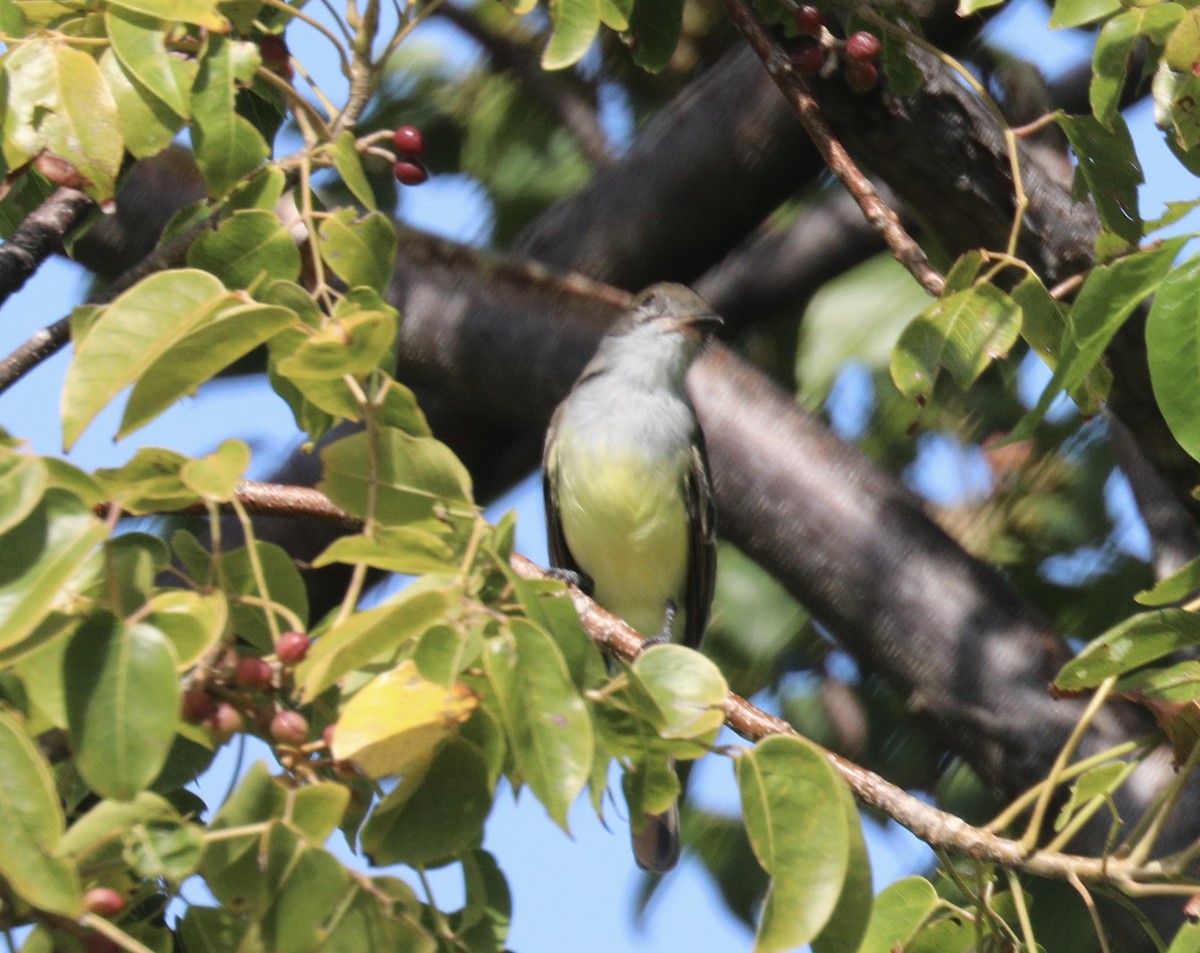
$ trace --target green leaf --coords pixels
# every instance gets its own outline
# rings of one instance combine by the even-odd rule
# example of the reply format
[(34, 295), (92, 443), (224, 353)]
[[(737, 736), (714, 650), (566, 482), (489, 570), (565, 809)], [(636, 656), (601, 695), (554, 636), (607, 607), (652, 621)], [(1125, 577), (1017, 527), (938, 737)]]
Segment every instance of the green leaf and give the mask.
[[(358, 433), (330, 445), (323, 452), (324, 476), (319, 486), (337, 505), (356, 516), (367, 517), (372, 492), (376, 495), (373, 517), (385, 525), (410, 524), (438, 517), (440, 509), (448, 503), (462, 509), (470, 506), (471, 495), (470, 478), (462, 464), (446, 446), (433, 438), (415, 437), (397, 429), (384, 427), (371, 432)], [(377, 484), (373, 487), (370, 477), (373, 469), (377, 469)], [(375, 443), (373, 468), (371, 443)]]
[(0, 534), (6, 533), (26, 518), (39, 503), (47, 487), (49, 479), (46, 466), (40, 458), (29, 455), (9, 446), (0, 446)]
[(167, 49), (163, 25), (159, 20), (125, 10), (116, 5), (105, 13), (105, 25), (114, 53), (131, 78), (170, 110), (182, 122), (190, 117), (189, 103), (191, 87), (198, 69), (194, 63), (172, 56)]
[(1091, 768), (1083, 774), (1072, 784), (1068, 800), (1062, 807), (1055, 821), (1054, 831), (1061, 831), (1077, 810), (1083, 807), (1095, 797), (1110, 795), (1124, 778), (1127, 766), (1121, 762), (1111, 762)]
[(178, 922), (179, 935), (185, 950), (197, 953), (228, 953), (228, 951), (245, 949), (242, 942), (252, 925), (249, 920), (235, 915), (222, 908), (204, 907), (189, 903), (183, 916)]
[(1194, 257), (1169, 273), (1158, 289), (1149, 311), (1146, 329), (1147, 355), (1155, 398), (1172, 433), (1183, 449), (1195, 458), (1200, 459), (1200, 396), (1196, 383), (1200, 378), (1200, 319), (1196, 305), (1200, 298), (1200, 257)]
[(165, 635), (144, 622), (127, 627), (106, 611), (90, 616), (72, 638), (65, 657), (64, 676), (68, 705), (68, 729), (79, 772), (92, 789), (106, 798), (130, 799), (152, 782), (164, 764), (173, 739), (179, 710), (180, 694), (174, 654)]
[(635, 5), (633, 0), (599, 0), (599, 15), (602, 22), (611, 29), (618, 31), (623, 31), (628, 29), (632, 13)]
[(1076, 692), (1096, 687), (1109, 676), (1118, 676), (1168, 655), (1182, 647), (1200, 644), (1200, 616), (1180, 609), (1163, 609), (1131, 616), (1092, 641), (1073, 659), (1064, 666), (1052, 684), (1061, 692)]
[(893, 351), (890, 370), (895, 385), (906, 396), (923, 404), (932, 396), (935, 380), (941, 368), (947, 370), (958, 386), (965, 389), (975, 382), (992, 361), (1007, 354), (1017, 338), (1021, 323), (1021, 310), (1009, 296), (993, 285), (986, 284), (942, 298), (910, 323), (901, 335)]
[(64, 444), (69, 450), (87, 425), (122, 389), (140, 379), (161, 356), (195, 328), (211, 320), (213, 311), (229, 299), (218, 279), (198, 269), (155, 273), (121, 295), (95, 317), (82, 337), (72, 328), (76, 351), (63, 389)]
[(1183, 15), (1183, 7), (1176, 3), (1164, 2), (1148, 7), (1136, 7), (1121, 13), (1104, 24), (1098, 35), (1093, 60), (1093, 72), (1089, 90), (1089, 100), (1093, 114), (1104, 127), (1109, 128), (1118, 114), (1121, 92), (1126, 82), (1130, 56), (1140, 36), (1148, 36), (1161, 44), (1166, 34)]
[(158, 154), (168, 147), (185, 123), (164, 104), (129, 77), (111, 49), (103, 52), (100, 58), (100, 68), (116, 102), (125, 146), (135, 158), (144, 158)]
[(1078, 26), (1098, 20), (1121, 10), (1120, 0), (1057, 0), (1053, 7), (1050, 23), (1052, 29)]
[(299, 277), (301, 265), (299, 248), (274, 211), (251, 208), (236, 211), (220, 223), (216, 231), (205, 233), (187, 252), (187, 262), (192, 267), (211, 272), (229, 288), (248, 288), (264, 279), (296, 281)]
[(197, 871), (205, 842), (201, 828), (174, 820), (148, 822), (131, 830), (125, 852), (136, 872), (146, 879), (165, 879), (180, 884)]
[(655, 728), (663, 739), (696, 739), (706, 746), (712, 743), (724, 722), (724, 707), (728, 686), (720, 671), (713, 662), (696, 652), (678, 645), (664, 644), (652, 646), (641, 653), (634, 663), (633, 670), (654, 697), (661, 717), (655, 721)]
[(800, 737), (777, 735), (768, 737), (737, 759), (736, 770), (746, 828), (757, 859), (772, 879), (759, 924), (755, 948), (758, 953), (779, 953), (812, 941), (826, 927), (843, 893), (851, 852), (851, 833), (840, 787), (844, 784), (817, 748)]
[(865, 935), (873, 906), (873, 888), (870, 861), (855, 800), (847, 785), (840, 783), (837, 787), (841, 795), (841, 800), (849, 842), (847, 873), (838, 902), (825, 927), (812, 943), (813, 953), (857, 953)]
[(344, 536), (336, 540), (311, 562), (314, 569), (335, 563), (361, 564), (389, 572), (416, 575), (432, 572), (452, 572), (456, 568), (455, 551), (445, 539), (446, 527), (440, 523), (429, 520), (427, 529), (410, 526), (381, 526), (374, 529), (371, 536), (359, 535)]
[(130, 11), (161, 20), (194, 24), (214, 32), (221, 33), (229, 29), (230, 24), (218, 11), (218, 0), (111, 0), (112, 6), (123, 8)]
[(397, 239), (394, 226), (390, 219), (378, 212), (372, 212), (355, 221), (357, 211), (351, 208), (341, 208), (322, 219), (319, 229), (322, 259), (351, 288), (367, 286), (383, 294), (391, 281), (397, 249)]
[(304, 386), (308, 380), (327, 381), (345, 389), (342, 379), (345, 375), (364, 377), (380, 367), (390, 354), (396, 333), (396, 315), (389, 309), (356, 309), (350, 306), (336, 308), (333, 318), (312, 333), (296, 338), (294, 347), (282, 341), (273, 367), (276, 374), (287, 378), (297, 386)]
[(600, 24), (600, 0), (549, 0), (549, 13), (552, 30), (549, 42), (543, 53), (541, 63), (543, 69), (552, 70), (565, 68), (575, 64), (585, 55), (598, 33)]
[(315, 846), (323, 844), (338, 827), (349, 803), (350, 789), (344, 785), (331, 782), (318, 782), (295, 789), (292, 797), (291, 814), (291, 824)]
[(284, 824), (273, 825), (267, 839), (265, 878), (270, 901), (259, 922), (264, 948), (278, 953), (305, 953), (316, 948), (320, 937), (319, 926), (322, 920), (331, 913), (349, 885), (349, 874), (333, 855), (318, 847), (306, 845)]
[(3, 114), (3, 154), (10, 168), (18, 167), (44, 150), (73, 165), (83, 180), (81, 187), (98, 201), (106, 201), (114, 195), (115, 181), (124, 152), (116, 103), (95, 59), (89, 54), (62, 43), (37, 38), (21, 44), (4, 57), (3, 63), (8, 89), (7, 107)]
[(355, 145), (356, 141), (354, 134), (346, 129), (331, 143), (331, 152), (336, 170), (349, 191), (363, 206), (372, 211), (377, 209), (374, 192), (363, 169), (361, 158)]
[(630, 28), (626, 35), (631, 47), (633, 58), (637, 65), (652, 73), (659, 72), (666, 67), (675, 51), (682, 29), (684, 0), (656, 0), (649, 2), (643, 1), (636, 4), (630, 19)]
[(186, 486), (205, 499), (217, 502), (224, 502), (230, 499), (243, 479), (251, 458), (250, 448), (241, 440), (227, 439), (213, 453), (203, 458), (187, 461), (181, 469), (180, 476)]
[(1178, 238), (1166, 241), (1151, 251), (1135, 253), (1106, 266), (1098, 266), (1090, 272), (1072, 307), (1060, 346), (1057, 365), (1035, 408), (1023, 417), (1011, 434), (1012, 441), (1030, 437), (1060, 390), (1073, 392), (1096, 365), (1112, 338), (1141, 301), (1155, 290), (1167, 274), (1186, 239)]
[(64, 490), (50, 489), (23, 520), (0, 537), (0, 649), (6, 649), (18, 644), (33, 632), (55, 606), (70, 599), (100, 566), (91, 560), (108, 533), (104, 526), (78, 498)]
[(224, 632), (229, 612), (227, 600), (221, 591), (203, 592), (187, 590), (166, 590), (154, 594), (146, 604), (151, 613), (147, 620), (165, 635), (172, 646), (180, 672), (189, 669), (214, 647)]
[(1138, 207), (1137, 187), (1145, 180), (1128, 128), (1119, 115), (1112, 115), (1106, 124), (1091, 116), (1063, 116), (1058, 116), (1058, 123), (1066, 134), (1078, 160), (1076, 175), (1081, 176), (1094, 200), (1102, 222), (1105, 227), (1131, 244), (1135, 244), (1142, 238), (1142, 222)]
[(1165, 45), (1164, 54), (1165, 61), (1170, 68), (1179, 72), (1194, 73), (1197, 65), (1200, 61), (1200, 10), (1192, 8), (1182, 13), (1182, 17), (1177, 17), (1177, 22)]
[[(259, 648), (268, 651), (274, 649), (266, 615), (268, 610), (265, 605), (250, 605), (237, 600), (235, 596), (246, 595), (277, 604), (288, 609), (303, 622), (308, 618), (307, 592), (295, 563), (284, 549), (272, 543), (256, 541), (254, 545), (268, 592), (260, 592), (250, 560), (248, 549), (244, 547), (220, 554), (221, 572), (217, 575), (213, 562), (214, 557), (187, 533), (180, 531), (172, 536), (171, 545), (194, 579), (213, 583), (217, 578), (224, 581), (226, 593), (232, 597), (230, 602), (234, 631)], [(285, 615), (275, 612), (276, 625), (282, 632), (293, 625)]]
[(857, 953), (892, 953), (897, 949), (903, 949), (916, 932), (938, 909), (939, 899), (932, 885), (922, 877), (913, 876), (892, 883), (875, 899), (866, 934)]
[(1159, 581), (1151, 588), (1138, 593), (1134, 597), (1135, 601), (1142, 605), (1151, 606), (1160, 606), (1179, 602), (1200, 589), (1200, 557), (1193, 559), (1167, 577)]
[(78, 875), (73, 865), (53, 855), (65, 828), (63, 811), (49, 767), (19, 723), (7, 710), (0, 709), (0, 872), (9, 886), (26, 902), (43, 910), (72, 918), (82, 913), (82, 895)]
[(322, 633), (294, 674), (303, 701), (313, 700), (343, 676), (390, 652), (394, 652), (406, 642), (442, 620), (462, 596), (461, 584), (452, 577), (429, 575), (408, 587), (379, 607), (358, 612)]
[(478, 846), (482, 839), (483, 825), (493, 801), (485, 761), (478, 748), (461, 738), (453, 737), (447, 741), (424, 774), (419, 777), (410, 776), (378, 804), (361, 830), (361, 844), (364, 852), (375, 866), (402, 863), (417, 866), (435, 866), (464, 851)]
[(134, 514), (176, 511), (199, 501), (196, 493), (184, 484), (181, 477), (182, 468), (189, 458), (170, 450), (159, 448), (141, 448), (127, 464), (120, 468), (96, 470), (95, 479), (105, 491), (106, 498), (120, 503), (123, 508)]
[(567, 816), (571, 804), (582, 790), (590, 772), (595, 744), (588, 710), (570, 678), (560, 649), (548, 633), (525, 619), (511, 618), (506, 634), (488, 641), (484, 654), (484, 666), (521, 776), (557, 824), (568, 831)]
[(203, 58), (193, 91), (192, 103), (194, 122), (192, 138), (197, 160), (211, 196), (221, 196), (257, 168), (270, 155), (270, 147), (251, 122), (236, 112), (237, 83), (248, 81), (259, 64), (257, 49), (252, 43), (228, 41), (218, 37), (210, 37), (207, 54)]
[(56, 855), (80, 861), (85, 860), (111, 842), (115, 836), (121, 836), (134, 826), (158, 820), (180, 820), (178, 812), (161, 795), (148, 791), (141, 791), (131, 801), (102, 800), (75, 821), (57, 845)]

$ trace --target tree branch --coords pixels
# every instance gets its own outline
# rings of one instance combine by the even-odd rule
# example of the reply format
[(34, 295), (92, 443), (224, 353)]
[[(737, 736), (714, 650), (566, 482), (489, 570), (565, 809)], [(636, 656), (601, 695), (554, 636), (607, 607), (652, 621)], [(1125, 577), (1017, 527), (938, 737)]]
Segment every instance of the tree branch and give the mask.
[(89, 211), (95, 207), (94, 201), (84, 193), (72, 188), (60, 187), (26, 218), (0, 249), (0, 305), (21, 288), (46, 258), (62, 249), (65, 236), (81, 225)]

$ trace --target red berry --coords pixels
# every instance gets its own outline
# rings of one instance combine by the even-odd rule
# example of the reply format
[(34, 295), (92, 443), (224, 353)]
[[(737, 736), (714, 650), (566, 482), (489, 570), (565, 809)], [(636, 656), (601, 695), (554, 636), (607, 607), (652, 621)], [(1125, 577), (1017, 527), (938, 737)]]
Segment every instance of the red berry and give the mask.
[(853, 34), (846, 40), (845, 49), (846, 55), (851, 59), (869, 63), (874, 61), (879, 55), (881, 50), (881, 42), (874, 34), (864, 31), (860, 31)]
[(289, 631), (283, 633), (279, 638), (275, 646), (277, 658), (284, 664), (294, 664), (304, 660), (312, 642), (306, 634), (295, 631)]
[(277, 742), (285, 744), (301, 744), (307, 740), (309, 732), (309, 726), (307, 721), (303, 716), (296, 712), (288, 710), (280, 710), (273, 717), (270, 726), (270, 734)]
[(824, 24), (824, 18), (821, 10), (813, 5), (805, 4), (795, 9), (794, 14), (795, 27), (800, 34), (815, 37), (820, 35)]
[(273, 677), (273, 670), (271, 665), (262, 658), (254, 657), (240, 659), (235, 670), (234, 679), (239, 686), (251, 691), (259, 691), (267, 688), (271, 685)]
[(412, 186), (418, 185), (427, 181), (429, 174), (423, 164), (415, 160), (402, 160), (395, 163), (394, 168), (394, 176), (401, 184)]
[(410, 125), (406, 125), (396, 128), (392, 137), (395, 148), (404, 155), (411, 158), (424, 154), (426, 146), (423, 135), (419, 129)]
[(117, 916), (125, 909), (126, 903), (125, 898), (115, 889), (108, 887), (95, 887), (90, 889), (85, 893), (84, 900), (85, 909), (90, 912), (106, 919), (111, 919)]
[(285, 40), (282, 35), (266, 34), (259, 39), (259, 48), (263, 64), (266, 68), (290, 81), (294, 75), (294, 71), (289, 59), (289, 50)]
[(197, 687), (191, 687), (184, 693), (182, 701), (182, 716), (188, 723), (199, 724), (212, 715), (216, 707), (215, 699), (204, 689)]
[(815, 75), (821, 70), (825, 62), (825, 51), (818, 43), (810, 41), (804, 41), (791, 52), (791, 63), (794, 70), (801, 75)]
[(846, 64), (846, 79), (850, 88), (857, 92), (865, 92), (874, 88), (878, 80), (878, 71), (874, 64), (866, 62), (851, 60)]
[(227, 702), (221, 702), (211, 717), (206, 721), (206, 725), (217, 739), (226, 741), (236, 733), (242, 730), (244, 726), (244, 720), (239, 710)]

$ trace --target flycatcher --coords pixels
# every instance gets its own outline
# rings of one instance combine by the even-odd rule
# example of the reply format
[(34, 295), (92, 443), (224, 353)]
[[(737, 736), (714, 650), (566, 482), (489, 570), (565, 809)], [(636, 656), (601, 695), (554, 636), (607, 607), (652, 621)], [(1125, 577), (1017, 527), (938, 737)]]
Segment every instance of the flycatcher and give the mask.
[[(684, 386), (685, 372), (721, 320), (700, 296), (680, 284), (657, 284), (640, 293), (602, 340), (596, 353), (552, 418), (544, 451), (544, 486), (551, 564), (577, 575), (596, 601), (644, 635), (698, 647), (707, 625), (714, 591), (716, 560), (712, 490), (703, 436)], [(678, 806), (665, 813), (648, 817), (633, 838), (634, 855), (641, 868), (660, 873), (673, 868), (680, 854)]]

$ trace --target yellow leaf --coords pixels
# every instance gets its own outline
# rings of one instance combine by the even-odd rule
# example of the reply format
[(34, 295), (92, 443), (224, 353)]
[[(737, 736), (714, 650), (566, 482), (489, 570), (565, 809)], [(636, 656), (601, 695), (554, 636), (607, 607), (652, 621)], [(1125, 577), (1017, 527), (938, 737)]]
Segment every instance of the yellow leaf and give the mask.
[(412, 660), (405, 660), (395, 668), (376, 677), (348, 702), (335, 727), (331, 746), (334, 759), (352, 762), (371, 779), (411, 774), (425, 770), (442, 742), (467, 720), (480, 701), (470, 688), (458, 682), (449, 688), (422, 678)]

